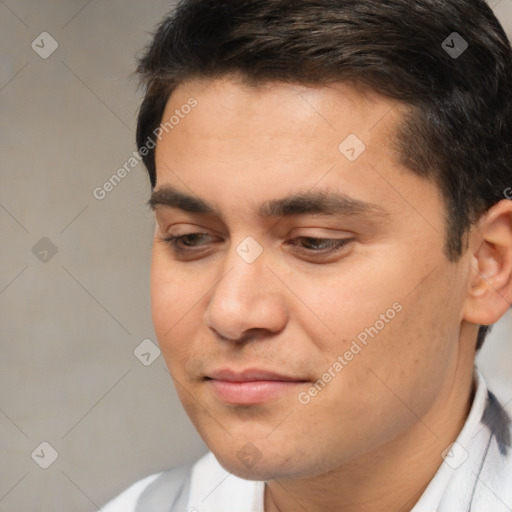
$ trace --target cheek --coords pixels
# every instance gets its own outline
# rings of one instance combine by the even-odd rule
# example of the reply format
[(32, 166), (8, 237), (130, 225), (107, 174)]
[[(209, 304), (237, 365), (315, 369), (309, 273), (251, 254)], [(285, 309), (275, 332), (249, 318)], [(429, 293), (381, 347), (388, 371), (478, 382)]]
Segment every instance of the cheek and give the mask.
[(317, 344), (324, 354), (328, 352), (330, 364), (334, 363), (338, 355), (347, 354), (347, 369), (342, 371), (346, 378), (336, 380), (339, 386), (350, 385), (375, 405), (396, 399), (386, 385), (418, 410), (426, 410), (449, 374), (454, 372), (457, 363), (459, 334), (464, 288), (461, 276), (454, 266), (442, 261), (432, 261), (424, 256), (410, 254), (406, 264), (396, 254), (377, 265), (368, 265), (364, 262), (348, 274), (340, 277), (337, 283), (327, 283), (322, 297), (329, 297), (328, 301), (318, 295), (311, 307), (323, 312), (323, 319), (337, 335), (325, 337), (316, 336)]
[(181, 270), (178, 265), (169, 264), (169, 257), (162, 248), (155, 247), (153, 251), (150, 276), (151, 302), (151, 310), (153, 323), (156, 335), (167, 362), (181, 360), (193, 344), (186, 341), (193, 340), (195, 331), (199, 325), (199, 320), (194, 319), (200, 310), (199, 301), (207, 290), (204, 284), (188, 272)]
[[(308, 337), (324, 352), (334, 355), (346, 350), (354, 339), (360, 339), (363, 343), (371, 338), (369, 333), (382, 333), (389, 330), (388, 326), (398, 318), (402, 309), (401, 301), (416, 285), (420, 278), (397, 262), (397, 256), (390, 247), (360, 249), (357, 255), (338, 262), (334, 267), (318, 267), (308, 271), (285, 274), (286, 268), (282, 272), (298, 300), (291, 300), (294, 305), (293, 317), (307, 333)], [(374, 255), (379, 252), (379, 259)]]
[(456, 273), (446, 265), (444, 268), (439, 267), (422, 282), (420, 274), (416, 275), (416, 282), (421, 284), (415, 288), (402, 287), (397, 293), (402, 309), (377, 336), (370, 341), (362, 359), (365, 368), (372, 370), (370, 389), (374, 396), (381, 396), (385, 400), (396, 401), (395, 394), (419, 415), (424, 414), (429, 408), (448, 380), (455, 374), (458, 361), (461, 299), (460, 286)]
[[(457, 300), (440, 315), (440, 303), (445, 276), (438, 275), (428, 284), (407, 295), (399, 289), (382, 301), (359, 312), (358, 320), (351, 318), (338, 322), (339, 332), (346, 323), (350, 324), (353, 331), (364, 332), (366, 344), (362, 343), (356, 336), (348, 337), (345, 343), (338, 342), (330, 347), (330, 359), (326, 367), (335, 363), (338, 354), (343, 356), (342, 369), (310, 403), (317, 408), (316, 416), (330, 418), (323, 424), (318, 426), (325, 438), (329, 438), (331, 432), (342, 426), (348, 438), (368, 440), (365, 446), (353, 447), (363, 451), (368, 450), (370, 441), (376, 445), (392, 438), (427, 414), (455, 372), (458, 356)], [(398, 297), (401, 308), (388, 323), (378, 324), (376, 331), (368, 328), (375, 325), (375, 313), (386, 313), (387, 301)], [(357, 350), (345, 351), (351, 347), (354, 339), (358, 345)], [(315, 415), (312, 408), (308, 418)], [(359, 325), (361, 321), (364, 327), (361, 331)], [(346, 357), (345, 353), (350, 354), (350, 360)], [(380, 430), (375, 431), (376, 424)]]

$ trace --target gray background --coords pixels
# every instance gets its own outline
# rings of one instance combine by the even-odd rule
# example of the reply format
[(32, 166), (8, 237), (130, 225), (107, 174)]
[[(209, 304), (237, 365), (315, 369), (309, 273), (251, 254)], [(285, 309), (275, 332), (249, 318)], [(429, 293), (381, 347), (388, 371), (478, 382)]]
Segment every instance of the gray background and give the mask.
[[(0, 512), (41, 511), (93, 511), (134, 481), (156, 471), (197, 459), (206, 449), (182, 411), (161, 356), (146, 367), (133, 353), (144, 339), (155, 340), (150, 318), (148, 274), (153, 223), (146, 205), (150, 185), (140, 164), (100, 201), (92, 193), (133, 156), (136, 113), (140, 99), (132, 74), (137, 53), (145, 46), (155, 25), (173, 4), (163, 0), (70, 0), (66, 1), (0, 0), (0, 145), (1, 149), (0, 222), (2, 233), (0, 276), (1, 346), (0, 371)], [(505, 404), (512, 400), (512, 377), (510, 373), (512, 318), (510, 311), (495, 328), (479, 359), (480, 367)], [(512, 35), (512, 0), (501, 0), (492, 4), (508, 33)], [(56, 52), (44, 59), (30, 46), (34, 39), (43, 53), (51, 48), (51, 40), (38, 34), (46, 31), (59, 43)], [(51, 462), (52, 450), (40, 443), (48, 442), (59, 455), (47, 470), (39, 466)], [(150, 361), (158, 354), (149, 344), (150, 354)]]

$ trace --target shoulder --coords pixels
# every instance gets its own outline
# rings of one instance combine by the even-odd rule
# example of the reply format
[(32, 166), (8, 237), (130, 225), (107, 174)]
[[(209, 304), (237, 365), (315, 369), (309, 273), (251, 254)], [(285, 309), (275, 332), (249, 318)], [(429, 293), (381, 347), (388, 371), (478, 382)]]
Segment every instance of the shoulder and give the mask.
[[(470, 499), (468, 510), (492, 510), (496, 512), (504, 510), (512, 510), (512, 488), (509, 484), (512, 480), (512, 421), (506, 406), (510, 404), (510, 400), (506, 401), (500, 400), (495, 393), (488, 388), (482, 386), (485, 397), (481, 402), (483, 410), (478, 427), (472, 435), (466, 446), (468, 453), (460, 461), (460, 474), (454, 478), (454, 482), (460, 483), (461, 489), (465, 489)], [(464, 462), (467, 457), (468, 462)]]
[(264, 481), (246, 480), (237, 476), (223, 468), (212, 452), (208, 452), (193, 466), (188, 505), (190, 510), (205, 512), (241, 512), (264, 512)]
[(141, 495), (158, 477), (162, 475), (162, 472), (158, 472), (141, 479), (131, 485), (120, 494), (100, 509), (104, 512), (134, 512), (138, 500)]
[(259, 512), (263, 511), (263, 488), (264, 482), (259, 482), (244, 480), (233, 475), (223, 468), (212, 453), (208, 452), (192, 465), (184, 466), (150, 475), (134, 483), (120, 494), (101, 508), (102, 512), (154, 512), (192, 509), (207, 512), (222, 510), (226, 512), (237, 512), (241, 510)]
[(180, 467), (155, 473), (139, 480), (132, 484), (120, 494), (109, 502), (102, 508), (102, 512), (138, 512), (150, 505), (158, 511), (158, 503), (172, 504), (181, 495), (184, 488), (189, 482), (191, 471), (191, 466), (180, 466)]

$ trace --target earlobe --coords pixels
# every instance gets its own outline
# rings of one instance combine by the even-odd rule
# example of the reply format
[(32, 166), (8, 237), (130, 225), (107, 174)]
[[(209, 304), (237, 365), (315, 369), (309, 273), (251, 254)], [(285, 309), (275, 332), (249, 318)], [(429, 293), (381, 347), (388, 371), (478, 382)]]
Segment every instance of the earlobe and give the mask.
[(470, 270), (471, 276), (468, 288), (464, 314), (466, 320), (473, 323), (483, 325), (489, 325), (497, 322), (510, 306), (512, 301), (512, 200), (502, 200), (491, 208), (482, 218), (470, 235), (471, 266)]

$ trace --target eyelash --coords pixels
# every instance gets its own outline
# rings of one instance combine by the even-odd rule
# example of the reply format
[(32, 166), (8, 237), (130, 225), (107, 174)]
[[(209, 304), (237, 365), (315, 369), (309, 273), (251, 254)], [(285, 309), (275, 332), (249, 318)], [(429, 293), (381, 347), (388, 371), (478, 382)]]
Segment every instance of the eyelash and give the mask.
[[(342, 239), (333, 239), (317, 237), (303, 237), (298, 237), (288, 242), (291, 245), (297, 245), (293, 243), (290, 243), (298, 240), (313, 241), (313, 244), (310, 243), (305, 245), (314, 245), (314, 242), (318, 242), (326, 244), (332, 248), (325, 250), (320, 250), (304, 249), (305, 253), (322, 256), (335, 253), (340, 251), (353, 240), (352, 238)], [(179, 253), (189, 253), (195, 250), (184, 248), (178, 244), (189, 237), (203, 239), (209, 235), (207, 233), (190, 233), (178, 236), (170, 236), (163, 239), (163, 242), (169, 245), (174, 252)], [(185, 246), (188, 247), (197, 247), (195, 246)]]

